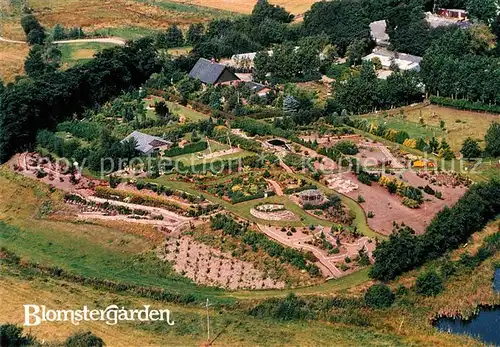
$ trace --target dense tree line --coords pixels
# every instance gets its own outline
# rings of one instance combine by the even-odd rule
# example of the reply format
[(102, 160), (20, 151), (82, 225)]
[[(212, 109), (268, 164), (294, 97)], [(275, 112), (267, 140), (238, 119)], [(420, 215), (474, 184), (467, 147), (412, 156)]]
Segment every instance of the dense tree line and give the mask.
[(92, 108), (101, 105), (108, 100), (131, 88), (141, 85), (154, 72), (159, 70), (154, 46), (151, 39), (140, 39), (125, 46), (108, 49), (96, 55), (95, 59), (87, 63), (69, 69), (65, 71), (54, 71), (31, 78), (23, 78), (6, 86), (4, 91), (1, 95), (0, 110), (0, 161), (5, 161), (16, 151), (28, 148), (33, 145), (37, 131), (44, 128), (51, 129), (59, 122), (70, 118), (74, 115), (82, 113), (85, 108)]
[(420, 78), (417, 72), (411, 71), (395, 72), (385, 80), (378, 79), (372, 62), (363, 62), (359, 71), (355, 71), (345, 80), (340, 80), (335, 83), (334, 90), (334, 97), (328, 100), (327, 107), (327, 113), (340, 112), (344, 109), (354, 113), (364, 113), (371, 112), (378, 109), (387, 109), (395, 107), (403, 106), (422, 101), (423, 97), (423, 89)]
[(457, 30), (446, 34), (428, 49), (421, 64), (421, 74), (428, 91), (435, 95), (457, 99), (465, 99), (472, 102), (478, 101), (487, 104), (500, 105), (500, 94), (498, 86), (500, 85), (500, 58), (491, 55), (490, 47), (492, 38), (488, 38), (488, 33), (483, 32), (479, 27), (479, 31), (463, 30)]
[(494, 180), (487, 183), (476, 184), (451, 208), (446, 207), (436, 215), (422, 236), (416, 236), (410, 228), (405, 227), (393, 233), (387, 241), (383, 241), (374, 252), (376, 261), (370, 273), (371, 277), (385, 281), (390, 280), (404, 272), (415, 268), (429, 260), (438, 258), (448, 251), (456, 248), (463, 243), (474, 233), (481, 230), (484, 226), (500, 212), (500, 181)]

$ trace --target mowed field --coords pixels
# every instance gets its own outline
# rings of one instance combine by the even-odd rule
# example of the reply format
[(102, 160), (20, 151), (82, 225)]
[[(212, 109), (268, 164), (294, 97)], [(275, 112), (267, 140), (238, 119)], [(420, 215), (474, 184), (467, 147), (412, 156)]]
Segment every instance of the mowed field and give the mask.
[[(397, 113), (390, 113), (386, 115), (381, 114), (377, 115), (362, 116), (362, 117), (379, 124), (384, 122), (387, 127), (406, 131), (413, 138), (424, 137), (428, 139), (434, 136), (437, 138), (445, 137), (454, 152), (458, 153), (462, 146), (463, 142), (468, 136), (479, 140), (483, 144), (484, 137), (490, 125), (495, 121), (500, 121), (500, 115), (459, 110), (443, 107), (436, 105), (431, 105), (418, 109), (413, 109), (404, 113), (404, 115)], [(441, 129), (441, 121), (445, 123)], [(421, 117), (423, 120), (423, 125), (420, 121)]]
[(61, 64), (63, 68), (67, 68), (79, 63), (84, 63), (92, 59), (93, 59), (94, 55), (103, 50), (109, 48), (116, 46), (113, 44), (103, 43), (87, 42), (84, 43), (78, 43), (60, 44), (59, 48), (62, 54), (61, 60)]
[[(184, 4), (190, 4), (219, 9), (234, 12), (246, 14), (250, 14), (257, 1), (255, 0), (172, 0)], [(270, 3), (281, 6), (293, 14), (304, 14), (317, 0), (270, 0)]]

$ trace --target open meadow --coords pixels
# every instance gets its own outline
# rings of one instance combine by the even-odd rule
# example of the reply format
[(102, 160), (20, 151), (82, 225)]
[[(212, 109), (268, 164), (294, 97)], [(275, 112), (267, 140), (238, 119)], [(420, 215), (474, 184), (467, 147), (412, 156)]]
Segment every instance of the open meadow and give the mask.
[[(257, 1), (255, 0), (172, 0), (184, 4), (190, 4), (213, 8), (234, 12), (247, 14), (251, 13), (254, 6)], [(270, 3), (284, 7), (288, 11), (295, 15), (304, 13), (318, 0), (271, 0)]]
[(389, 128), (406, 131), (411, 138), (423, 137), (429, 139), (432, 137), (440, 138), (445, 137), (452, 150), (457, 154), (460, 150), (464, 141), (468, 136), (478, 140), (482, 143), (487, 130), (491, 123), (500, 119), (499, 115), (477, 112), (460, 110), (434, 105), (429, 105), (424, 107), (412, 109), (403, 113), (389, 112), (382, 112), (377, 115), (367, 115), (362, 117), (376, 124), (384, 124)]
[[(96, 34), (103, 36), (119, 37), (126, 40), (134, 39), (153, 34), (158, 30), (167, 29), (170, 25), (175, 24), (186, 30), (189, 24), (207, 22), (213, 18), (232, 17), (232, 13), (218, 9), (207, 8), (165, 0), (160, 1), (146, 0), (115, 0), (111, 1), (91, 0), (28, 0), (26, 5), (32, 9), (35, 16), (46, 29), (51, 30), (57, 23), (67, 28), (80, 27), (89, 35)], [(0, 41), (0, 78), (7, 82), (13, 81), (15, 76), (24, 74), (24, 62), (29, 50), (28, 45), (20, 43), (8, 43)], [(20, 20), (23, 14), (21, 1), (1, 1), (0, 6), (0, 37), (12, 40), (25, 41), (25, 35), (20, 24)], [(63, 52), (63, 66), (68, 67), (77, 62), (83, 62), (92, 58), (93, 54), (107, 47), (105, 44), (97, 44), (86, 47), (72, 44), (71, 48), (60, 45)], [(182, 48), (178, 48), (177, 52), (183, 52)]]

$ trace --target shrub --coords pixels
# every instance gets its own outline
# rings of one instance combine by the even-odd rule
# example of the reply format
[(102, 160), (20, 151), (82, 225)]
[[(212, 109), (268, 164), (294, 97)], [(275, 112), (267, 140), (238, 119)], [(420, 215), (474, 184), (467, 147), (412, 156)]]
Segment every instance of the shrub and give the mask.
[(359, 150), (357, 146), (354, 142), (350, 141), (340, 141), (334, 145), (333, 148), (343, 154), (348, 155), (353, 155), (358, 154)]
[(424, 192), (430, 195), (435, 195), (435, 193), (434, 189), (433, 189), (428, 185), (426, 185), (423, 190), (424, 190)]
[(402, 201), (402, 203), (403, 205), (408, 207), (412, 209), (416, 209), (420, 207), (420, 203), (412, 199), (405, 197), (404, 197)]
[(368, 218), (373, 218), (374, 217), (374, 213), (371, 211), (369, 211), (367, 215)]
[(208, 144), (204, 141), (199, 141), (201, 142), (197, 142), (185, 145), (183, 148), (177, 147), (172, 148), (168, 150), (164, 151), (164, 156), (169, 157), (173, 157), (187, 154), (200, 152), (208, 148)]
[(387, 285), (383, 284), (376, 284), (371, 286), (365, 294), (365, 297), (364, 297), (366, 305), (373, 308), (387, 308), (391, 306), (395, 300), (395, 296), (391, 289)]
[(428, 271), (419, 275), (416, 281), (415, 288), (416, 293), (423, 296), (435, 296), (443, 291), (444, 287), (442, 278), (434, 271)]
[(357, 177), (360, 182), (369, 186), (371, 186), (372, 182), (374, 182), (378, 181), (378, 179), (377, 175), (368, 173), (364, 171), (360, 171), (357, 175)]
[(95, 335), (89, 331), (87, 332), (78, 332), (69, 337), (65, 342), (65, 347), (101, 347), (105, 345), (103, 340)]
[(303, 320), (310, 318), (314, 318), (314, 314), (307, 306), (304, 300), (296, 297), (292, 292), (284, 299), (275, 298), (267, 300), (259, 304), (248, 312), (251, 316), (263, 318), (270, 318), (281, 321)]
[(5, 347), (17, 347), (30, 346), (35, 345), (36, 339), (29, 335), (23, 335), (23, 328), (12, 324), (2, 324), (0, 327), (0, 346)]

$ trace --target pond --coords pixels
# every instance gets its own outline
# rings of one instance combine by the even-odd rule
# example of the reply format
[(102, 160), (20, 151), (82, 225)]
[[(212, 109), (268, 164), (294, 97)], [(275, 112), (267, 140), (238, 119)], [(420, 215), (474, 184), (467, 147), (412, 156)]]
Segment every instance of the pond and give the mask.
[[(435, 326), (440, 330), (446, 332), (458, 334), (466, 334), (481, 340), (489, 344), (500, 346), (500, 307), (496, 307), (491, 309), (487, 308), (481, 308), (479, 314), (470, 320), (465, 320), (458, 318), (453, 319), (449, 318), (442, 318), (437, 321)], [(496, 269), (493, 283), (493, 287), (496, 292), (500, 292), (500, 268)]]

